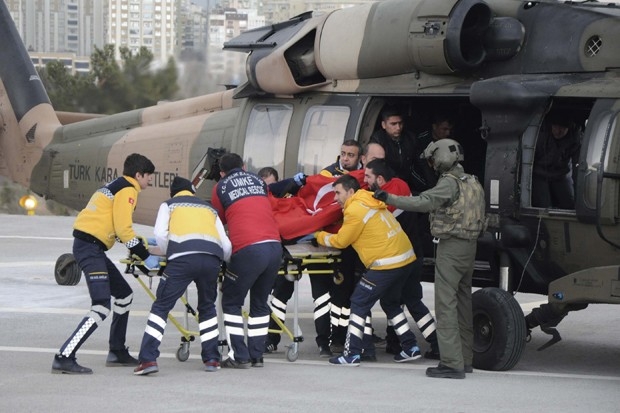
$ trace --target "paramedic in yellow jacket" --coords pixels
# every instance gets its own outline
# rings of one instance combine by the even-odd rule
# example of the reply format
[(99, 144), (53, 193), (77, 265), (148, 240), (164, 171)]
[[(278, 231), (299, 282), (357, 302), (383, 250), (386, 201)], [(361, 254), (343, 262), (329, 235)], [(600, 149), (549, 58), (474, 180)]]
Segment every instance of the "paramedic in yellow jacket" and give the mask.
[(330, 364), (355, 366), (359, 365), (363, 347), (370, 346), (372, 338), (370, 329), (365, 329), (365, 323), (373, 305), (381, 298), (385, 298), (382, 307), (399, 338), (403, 350), (395, 361), (401, 362), (420, 358), (420, 352), (414, 335), (409, 328), (406, 317), (400, 305), (401, 290), (416, 258), (413, 248), (406, 234), (384, 203), (373, 198), (371, 192), (361, 189), (358, 181), (349, 175), (343, 175), (334, 182), (335, 199), (343, 208), (343, 224), (337, 234), (321, 231), (314, 234), (319, 244), (341, 249), (351, 245), (358, 254), (367, 271), (357, 285), (351, 297), (351, 313), (343, 355), (334, 357), (329, 360)]
[(77, 374), (92, 374), (92, 369), (77, 364), (76, 353), (79, 348), (109, 314), (111, 309), (111, 297), (114, 297), (113, 310), (113, 319), (110, 327), (109, 352), (105, 366), (126, 366), (137, 365), (138, 361), (129, 354), (125, 344), (128, 317), (133, 295), (132, 289), (112, 261), (104, 253), (113, 246), (116, 241), (123, 243), (132, 253), (144, 260), (147, 268), (156, 267), (159, 262), (158, 258), (150, 255), (146, 247), (136, 235), (133, 229), (132, 215), (137, 204), (138, 192), (147, 188), (155, 169), (153, 163), (142, 155), (134, 153), (125, 158), (122, 176), (105, 185), (94, 193), (86, 207), (78, 215), (74, 224), (74, 232), (73, 255), (84, 274), (91, 299), (91, 310), (83, 319), (55, 356), (52, 367), (52, 373)]
[(211, 204), (195, 196), (195, 189), (190, 181), (178, 176), (173, 179), (170, 191), (171, 198), (160, 206), (154, 229), (158, 247), (167, 258), (167, 262), (156, 292), (156, 299), (152, 305), (143, 337), (139, 357), (140, 365), (134, 369), (134, 375), (145, 375), (158, 372), (157, 358), (161, 355), (158, 349), (161, 343), (169, 313), (192, 281), (196, 284), (198, 299), (199, 333), (202, 351), (201, 358), (207, 372), (216, 372), (220, 367), (220, 354), (218, 350), (218, 341), (219, 335), (215, 304), (217, 293), (217, 279), (222, 261), (230, 259), (232, 247), (223, 225), (216, 211)]

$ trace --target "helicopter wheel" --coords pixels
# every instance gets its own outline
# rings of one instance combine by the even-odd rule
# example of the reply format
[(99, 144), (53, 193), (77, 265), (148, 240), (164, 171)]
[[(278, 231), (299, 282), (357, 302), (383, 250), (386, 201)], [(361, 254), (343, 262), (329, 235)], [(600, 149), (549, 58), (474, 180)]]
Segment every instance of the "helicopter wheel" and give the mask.
[(479, 369), (498, 371), (509, 370), (515, 366), (521, 357), (525, 347), (527, 332), (523, 311), (517, 302), (511, 294), (498, 288), (485, 288), (472, 293), (472, 302), (474, 337), (473, 352), (473, 366)]

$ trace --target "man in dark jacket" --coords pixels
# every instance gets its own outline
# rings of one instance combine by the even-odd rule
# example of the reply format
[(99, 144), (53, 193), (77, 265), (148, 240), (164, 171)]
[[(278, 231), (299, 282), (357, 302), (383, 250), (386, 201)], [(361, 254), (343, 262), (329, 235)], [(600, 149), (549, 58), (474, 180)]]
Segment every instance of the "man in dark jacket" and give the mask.
[(577, 174), (577, 168), (581, 144), (581, 134), (567, 118), (553, 114), (543, 125), (539, 136), (536, 145), (532, 183), (532, 206), (545, 208), (550, 207), (565, 209), (574, 209), (574, 192)]

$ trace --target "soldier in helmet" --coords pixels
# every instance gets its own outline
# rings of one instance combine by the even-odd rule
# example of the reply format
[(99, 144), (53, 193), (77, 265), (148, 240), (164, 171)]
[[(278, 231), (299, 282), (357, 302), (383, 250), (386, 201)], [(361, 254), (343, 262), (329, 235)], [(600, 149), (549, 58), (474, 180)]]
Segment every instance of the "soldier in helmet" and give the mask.
[(437, 322), (437, 335), (440, 353), (440, 362), (438, 366), (427, 369), (426, 375), (430, 377), (449, 378), (465, 378), (465, 372), (472, 372), (473, 350), (473, 335), (471, 293), (472, 277), (476, 252), (476, 240), (485, 227), (485, 215), (484, 192), (482, 187), (474, 176), (465, 173), (459, 161), (463, 161), (463, 151), (459, 143), (451, 139), (443, 139), (429, 144), (422, 155), (439, 175), (436, 186), (415, 196), (409, 197), (391, 195), (380, 189), (374, 192), (374, 197), (400, 209), (421, 212), (430, 212), (431, 232), (437, 244), (435, 275), (435, 310)]

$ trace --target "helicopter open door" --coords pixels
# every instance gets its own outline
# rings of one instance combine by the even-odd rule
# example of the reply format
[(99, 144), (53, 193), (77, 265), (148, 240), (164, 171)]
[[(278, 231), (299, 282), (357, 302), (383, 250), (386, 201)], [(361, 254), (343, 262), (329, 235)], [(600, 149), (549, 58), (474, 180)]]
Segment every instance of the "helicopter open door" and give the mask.
[(581, 221), (596, 224), (598, 233), (602, 239), (620, 249), (619, 239), (610, 239), (604, 230), (611, 225), (617, 225), (620, 220), (620, 161), (619, 157), (620, 149), (620, 101), (605, 99), (597, 102), (592, 111), (584, 144), (587, 148), (582, 154), (580, 170), (584, 172), (578, 182), (578, 194), (576, 208), (578, 216)]

